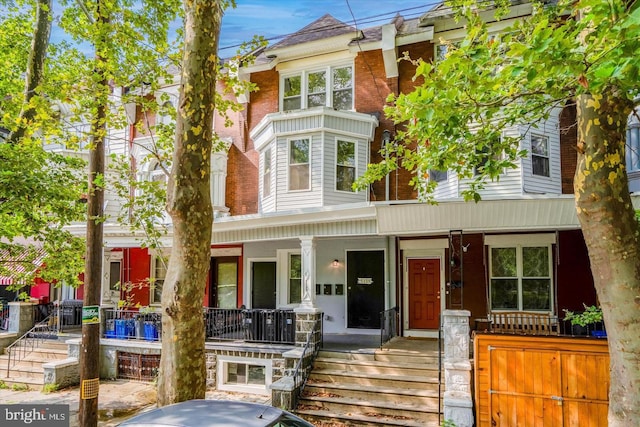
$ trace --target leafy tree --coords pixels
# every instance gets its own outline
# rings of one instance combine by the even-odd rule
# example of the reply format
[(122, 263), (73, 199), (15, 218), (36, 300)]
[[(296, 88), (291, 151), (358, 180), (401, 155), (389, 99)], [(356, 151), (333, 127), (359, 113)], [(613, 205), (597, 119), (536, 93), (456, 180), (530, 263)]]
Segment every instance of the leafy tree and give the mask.
[[(5, 11), (0, 18), (0, 57), (4, 65), (0, 82), (0, 127), (6, 129), (5, 139), (0, 139), (0, 275), (13, 275), (17, 262), (26, 269), (16, 279), (13, 287), (17, 289), (32, 282), (35, 275), (54, 283), (79, 284), (78, 276), (82, 269), (83, 240), (70, 234), (64, 227), (74, 221), (82, 219), (85, 209), (83, 202), (84, 186), (81, 171), (85, 163), (81, 159), (47, 151), (43, 147), (43, 141), (50, 142), (62, 136), (65, 126), (61, 119), (61, 104), (56, 102), (55, 89), (67, 69), (64, 64), (74, 53), (61, 54), (59, 46), (49, 46), (51, 1), (41, 0), (34, 3), (33, 9), (19, 7), (7, 2), (0, 2)], [(60, 64), (55, 73), (45, 73), (47, 53), (50, 61)], [(45, 256), (41, 257), (39, 249), (44, 249)]]
[[(449, 170), (472, 183), (464, 195), (467, 200), (480, 200), (479, 191), (487, 180), (494, 179), (527, 153), (521, 149), (519, 138), (499, 138), (504, 128), (518, 124), (536, 123), (568, 105), (577, 106), (578, 162), (574, 183), (577, 212), (589, 253), (595, 286), (607, 328), (611, 365), (611, 383), (609, 399), (609, 426), (640, 425), (640, 296), (640, 267), (639, 226), (630, 199), (625, 162), (625, 127), (640, 89), (640, 6), (637, 1), (586, 1), (532, 2), (532, 15), (519, 20), (496, 38), (489, 34), (485, 11), (480, 11), (475, 0), (446, 3), (466, 25), (466, 36), (461, 42), (448, 44), (446, 56), (435, 62), (416, 60), (418, 85), (414, 91), (392, 98), (387, 113), (396, 123), (406, 126), (396, 138), (403, 143), (391, 153), (391, 161), (370, 167), (364, 180), (374, 180), (400, 165), (416, 172), (413, 184), (420, 187), (427, 200), (436, 183), (425, 183), (425, 170)], [(510, 1), (496, 2), (495, 17), (505, 17)]]

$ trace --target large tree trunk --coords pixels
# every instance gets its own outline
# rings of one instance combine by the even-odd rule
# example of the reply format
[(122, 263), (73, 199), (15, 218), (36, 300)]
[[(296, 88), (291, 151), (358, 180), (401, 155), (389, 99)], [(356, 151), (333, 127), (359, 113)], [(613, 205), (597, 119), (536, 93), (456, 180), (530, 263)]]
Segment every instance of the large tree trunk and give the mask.
[(42, 83), (43, 79), (47, 48), (48, 48), (51, 30), (51, 20), (52, 0), (38, 0), (36, 12), (36, 23), (34, 30), (30, 54), (29, 55), (26, 73), (24, 98), (18, 122), (18, 127), (8, 136), (8, 141), (14, 143), (18, 142), (25, 134), (35, 116), (36, 112), (30, 102), (32, 98), (36, 95), (39, 88)]
[(632, 105), (623, 94), (610, 91), (603, 95), (580, 95), (577, 101), (578, 131), (578, 146), (579, 154), (574, 186), (578, 214), (589, 253), (596, 290), (602, 309), (607, 332), (610, 355), (611, 382), (609, 396), (609, 427), (640, 425), (640, 265), (639, 228), (629, 193), (625, 162), (625, 130), (628, 116), (632, 109)]
[(185, 38), (182, 71), (180, 99), (177, 115), (175, 149), (168, 192), (168, 209), (173, 221), (173, 246), (162, 293), (162, 351), (158, 389), (158, 402), (160, 406), (195, 398), (204, 398), (206, 389), (206, 374), (204, 349), (205, 337), (202, 305), (207, 274), (209, 269), (211, 234), (213, 217), (210, 196), (210, 165), (218, 40), (222, 14), (221, 2), (213, 0), (185, 0)]

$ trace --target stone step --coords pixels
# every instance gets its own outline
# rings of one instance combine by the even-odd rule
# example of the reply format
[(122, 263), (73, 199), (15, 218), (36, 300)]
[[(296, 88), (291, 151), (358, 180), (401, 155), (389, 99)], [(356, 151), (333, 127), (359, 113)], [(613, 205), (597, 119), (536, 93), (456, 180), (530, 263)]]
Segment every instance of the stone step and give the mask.
[(319, 383), (312, 383), (306, 385), (304, 389), (304, 397), (340, 397), (370, 401), (380, 401), (393, 404), (408, 404), (418, 406), (432, 407), (438, 405), (438, 388), (426, 389), (413, 389), (403, 388), (381, 387), (372, 388), (372, 387), (353, 384)]
[(338, 427), (349, 426), (368, 427), (391, 426), (414, 427), (436, 427), (440, 426), (440, 416), (436, 413), (423, 413), (419, 419), (414, 419), (405, 414), (396, 416), (388, 416), (372, 413), (366, 414), (356, 413), (334, 412), (328, 409), (313, 405), (301, 405), (295, 412), (315, 425), (321, 427)]
[(411, 389), (432, 389), (438, 386), (438, 377), (437, 370), (433, 375), (417, 376), (401, 376), (399, 375), (391, 376), (387, 374), (375, 374), (340, 370), (326, 369), (314, 369), (309, 376), (308, 383), (327, 383), (350, 384), (356, 384), (361, 386), (376, 387), (404, 388)]
[(419, 365), (397, 362), (389, 362), (362, 360), (350, 360), (330, 358), (317, 358), (314, 362), (314, 368), (319, 370), (326, 369), (375, 374), (386, 374), (396, 376), (416, 376), (420, 377), (424, 376), (437, 375), (438, 365)]
[[(55, 360), (61, 360), (67, 358), (68, 354), (66, 349), (50, 348), (36, 348), (32, 350), (27, 348), (28, 349), (12, 349), (12, 351), (17, 351), (21, 360), (27, 360), (45, 363)], [(10, 356), (6, 351), (5, 354), (0, 355), (0, 360), (5, 360)]]

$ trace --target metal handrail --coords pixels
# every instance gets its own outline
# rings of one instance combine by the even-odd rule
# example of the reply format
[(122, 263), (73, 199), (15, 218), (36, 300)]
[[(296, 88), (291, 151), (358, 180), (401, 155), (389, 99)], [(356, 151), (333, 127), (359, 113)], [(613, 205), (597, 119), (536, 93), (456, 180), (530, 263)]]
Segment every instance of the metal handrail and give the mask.
[[(295, 387), (292, 398), (291, 409), (296, 409), (300, 396), (301, 396), (311, 371), (313, 363), (315, 360), (322, 344), (322, 319), (320, 318), (315, 323), (312, 330), (308, 334), (306, 342), (302, 349), (302, 353), (297, 362), (292, 376), (294, 380), (294, 387)], [(313, 342), (313, 348), (310, 352), (309, 349), (312, 345), (312, 338), (319, 333), (321, 338), (319, 342)], [(305, 358), (307, 361), (305, 364)]]
[(396, 306), (381, 312), (380, 313), (381, 333), (380, 346), (381, 348), (387, 342), (398, 335), (398, 325), (399, 307)]
[(48, 316), (44, 319), (35, 325), (28, 331), (5, 349), (8, 354), (7, 363), (7, 378), (10, 378), (10, 370), (21, 361), (29, 354), (37, 348), (39, 348), (41, 343), (48, 338), (44, 337), (53, 334), (57, 334), (57, 329), (56, 325), (50, 327), (49, 322), (51, 316)]

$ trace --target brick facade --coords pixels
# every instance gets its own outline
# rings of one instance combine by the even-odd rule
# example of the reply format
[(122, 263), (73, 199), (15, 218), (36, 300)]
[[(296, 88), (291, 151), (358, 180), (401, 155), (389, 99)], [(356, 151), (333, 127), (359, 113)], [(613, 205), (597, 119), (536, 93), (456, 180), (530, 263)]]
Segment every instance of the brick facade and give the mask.
[(577, 153), (576, 149), (577, 143), (577, 128), (576, 109), (575, 105), (567, 105), (560, 114), (560, 143), (561, 165), (562, 194), (574, 194), (573, 181), (577, 164)]

